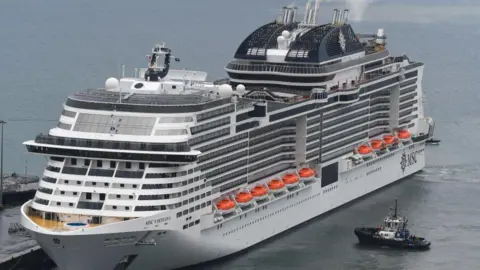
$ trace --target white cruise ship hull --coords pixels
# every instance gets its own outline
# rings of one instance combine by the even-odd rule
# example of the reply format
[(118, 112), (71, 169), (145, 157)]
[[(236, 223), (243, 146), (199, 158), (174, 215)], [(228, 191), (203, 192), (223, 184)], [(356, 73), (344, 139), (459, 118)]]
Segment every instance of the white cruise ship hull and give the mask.
[[(131, 262), (127, 269), (173, 269), (214, 260), (240, 251), (318, 216), (413, 174), (423, 169), (425, 165), (424, 141), (396, 150), (383, 157), (364, 163), (344, 172), (339, 172), (339, 178), (337, 182), (322, 188), (319, 181), (270, 202), (223, 222), (211, 223), (212, 215), (201, 216), (201, 224), (184, 231), (173, 221), (161, 230), (145, 230), (145, 221), (161, 217), (157, 216), (106, 225), (81, 231), (61, 232), (48, 231), (40, 228), (28, 218), (25, 212), (28, 202), (22, 208), (22, 223), (33, 235), (41, 246), (57, 264), (61, 270), (100, 270), (114, 269), (127, 255), (137, 255)], [(147, 231), (151, 231), (156, 244), (139, 244), (127, 239), (138, 239), (144, 236)], [(123, 243), (107, 246), (105, 239), (126, 239)], [(411, 153), (416, 153), (416, 159), (406, 163), (402, 156), (405, 152), (407, 156)]]

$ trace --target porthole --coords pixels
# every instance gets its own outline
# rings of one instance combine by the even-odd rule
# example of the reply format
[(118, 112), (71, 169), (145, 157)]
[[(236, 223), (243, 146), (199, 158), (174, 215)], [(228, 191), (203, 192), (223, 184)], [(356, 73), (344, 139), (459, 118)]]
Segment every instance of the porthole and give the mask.
[(144, 86), (143, 83), (136, 83), (134, 86), (135, 89), (139, 89), (143, 87)]

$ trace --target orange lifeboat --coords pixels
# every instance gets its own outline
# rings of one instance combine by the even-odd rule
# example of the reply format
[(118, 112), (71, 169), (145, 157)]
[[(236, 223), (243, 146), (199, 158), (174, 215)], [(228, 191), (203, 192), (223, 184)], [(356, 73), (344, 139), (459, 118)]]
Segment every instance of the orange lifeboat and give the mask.
[(403, 140), (406, 140), (410, 138), (411, 137), (411, 133), (407, 130), (401, 130), (399, 131), (398, 132), (398, 137)]
[(367, 145), (363, 144), (358, 147), (358, 153), (362, 155), (367, 155), (373, 152), (372, 148)]
[(395, 140), (395, 137), (393, 135), (387, 134), (389, 135), (385, 135), (384, 134), (383, 139), (385, 143), (385, 144), (389, 145), (394, 144)]
[(285, 186), (284, 182), (278, 179), (272, 179), (268, 184), (269, 189), (273, 191), (282, 191)]
[(235, 197), (235, 200), (240, 204), (246, 204), (250, 203), (253, 199), (253, 195), (246, 191), (241, 191), (243, 192), (239, 192)]
[(379, 150), (383, 149), (384, 143), (383, 145), (383, 141), (378, 139), (375, 139), (370, 142), (370, 143), (373, 149), (375, 150)]
[(257, 186), (250, 190), (251, 195), (253, 195), (253, 197), (263, 197), (268, 194), (268, 191), (266, 187), (262, 186)]
[(287, 174), (283, 177), (283, 182), (288, 186), (293, 186), (297, 185), (299, 181), (299, 177), (295, 174), (291, 173)]
[(303, 168), (299, 170), (299, 174), (301, 178), (310, 178), (314, 176), (315, 175), (315, 171), (313, 169), (309, 168)]
[(222, 211), (228, 212), (234, 209), (235, 207), (235, 202), (229, 199), (224, 199), (216, 203), (217, 209), (221, 210)]

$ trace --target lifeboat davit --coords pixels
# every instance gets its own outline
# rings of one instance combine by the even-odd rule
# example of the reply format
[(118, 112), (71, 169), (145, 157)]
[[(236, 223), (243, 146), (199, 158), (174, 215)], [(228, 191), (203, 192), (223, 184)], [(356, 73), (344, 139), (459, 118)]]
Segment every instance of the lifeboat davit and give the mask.
[(280, 192), (284, 190), (285, 186), (284, 182), (278, 179), (274, 179), (269, 182), (268, 183), (268, 187), (271, 191), (275, 193)]
[(252, 194), (251, 194), (247, 191), (241, 191), (243, 192), (239, 192), (235, 197), (236, 202), (240, 205), (248, 205), (252, 203), (253, 198)]
[(216, 203), (216, 206), (219, 211), (223, 214), (226, 214), (234, 211), (235, 209), (235, 202), (230, 199), (222, 199), (222, 200)]
[(257, 186), (250, 190), (250, 194), (254, 197), (254, 199), (258, 201), (261, 200), (265, 199), (268, 195), (268, 189), (264, 186)]
[(303, 168), (299, 170), (299, 175), (302, 179), (303, 178), (309, 179), (314, 177), (315, 175), (315, 171), (313, 169), (309, 168)]
[(283, 180), (284, 184), (288, 187), (294, 187), (298, 185), (300, 180), (298, 176), (297, 175), (293, 173), (289, 173), (289, 174), (284, 175)]
[(372, 149), (370, 146), (363, 144), (358, 147), (358, 153), (362, 155), (367, 155), (371, 154), (373, 150)]
[(411, 133), (407, 130), (401, 130), (399, 131), (398, 132), (398, 137), (402, 140), (406, 140), (410, 139), (411, 135)]

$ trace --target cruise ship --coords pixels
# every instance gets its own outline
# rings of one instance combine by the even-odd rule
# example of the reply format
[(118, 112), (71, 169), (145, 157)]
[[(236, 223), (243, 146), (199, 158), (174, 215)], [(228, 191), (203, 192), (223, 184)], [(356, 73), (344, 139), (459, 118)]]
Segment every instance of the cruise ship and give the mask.
[(47, 163), (34, 198), (21, 207), (22, 223), (61, 270), (156, 269), (172, 269), (204, 263), (241, 251), (329, 211), (422, 170), (425, 165), (425, 141), (433, 136), (434, 120), (424, 116), (422, 93), (423, 62), (411, 61), (406, 55), (392, 56), (388, 48), (384, 29), (373, 30), (373, 34), (356, 34), (348, 20), (348, 10), (335, 10), (325, 24), (317, 24), (318, 1), (306, 5), (305, 15), (297, 19), (297, 7), (284, 7), (279, 17), (255, 30), (241, 42), (232, 60), (225, 68), (228, 78), (209, 83), (206, 72), (170, 68), (172, 59), (178, 60), (164, 44), (154, 46), (144, 68), (136, 69), (133, 77), (107, 78), (104, 88), (87, 90), (73, 94), (65, 102), (57, 126), (24, 143), (29, 152), (47, 157)]

